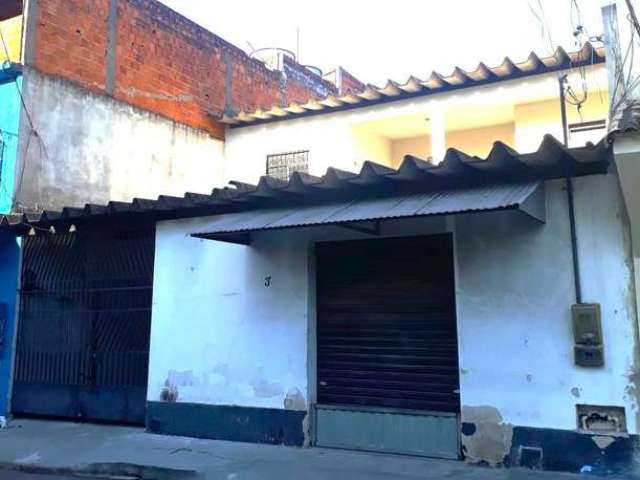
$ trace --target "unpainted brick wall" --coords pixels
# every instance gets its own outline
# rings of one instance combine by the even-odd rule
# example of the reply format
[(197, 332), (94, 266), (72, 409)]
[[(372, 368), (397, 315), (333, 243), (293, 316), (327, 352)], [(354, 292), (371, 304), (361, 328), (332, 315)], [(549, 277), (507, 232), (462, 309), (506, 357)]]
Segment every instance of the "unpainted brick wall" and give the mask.
[[(218, 121), (224, 113), (229, 114), (303, 101), (335, 91), (335, 87), (295, 63), (293, 69), (306, 74), (290, 76), (269, 69), (259, 61), (250, 58), (241, 50), (154, 0), (38, 0), (34, 53), (31, 65), (43, 73), (62, 77), (97, 93), (111, 94), (117, 99), (199, 129), (204, 129), (217, 138), (224, 138), (224, 128)], [(115, 42), (109, 42), (109, 1), (117, 1), (117, 10)], [(109, 50), (115, 48), (114, 92), (107, 91)]]
[(366, 85), (342, 67), (337, 67), (340, 68), (340, 76), (341, 82), (339, 86), (341, 95), (346, 95), (351, 93), (363, 91), (366, 87)]

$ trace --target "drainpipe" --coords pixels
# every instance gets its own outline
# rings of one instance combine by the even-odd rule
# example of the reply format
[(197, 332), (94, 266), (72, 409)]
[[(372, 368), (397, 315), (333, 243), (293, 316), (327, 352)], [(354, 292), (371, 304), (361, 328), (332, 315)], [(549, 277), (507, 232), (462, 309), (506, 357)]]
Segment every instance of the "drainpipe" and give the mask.
[[(566, 182), (567, 197), (569, 214), (570, 226), (571, 244), (576, 301), (577, 305), (582, 303), (582, 296), (580, 274), (580, 267), (578, 255), (578, 250), (576, 228), (573, 180), (571, 171), (567, 171)], [(568, 137), (568, 126), (565, 93), (565, 85), (567, 81), (567, 75), (565, 74), (559, 77), (560, 100), (563, 136), (563, 145), (568, 148), (569, 144)]]

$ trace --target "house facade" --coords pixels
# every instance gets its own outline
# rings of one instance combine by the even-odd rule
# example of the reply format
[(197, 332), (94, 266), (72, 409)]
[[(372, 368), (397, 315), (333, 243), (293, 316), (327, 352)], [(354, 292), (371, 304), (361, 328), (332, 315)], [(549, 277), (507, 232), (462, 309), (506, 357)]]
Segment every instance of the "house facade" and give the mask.
[[(465, 459), (490, 464), (579, 471), (584, 464), (615, 471), (617, 462), (630, 462), (635, 448), (637, 398), (634, 393), (637, 340), (629, 225), (615, 171), (575, 179), (575, 212), (583, 303), (599, 305), (605, 361), (597, 366), (581, 363), (571, 309), (576, 301), (565, 179), (547, 179), (539, 192), (544, 221), (518, 211), (465, 211), (465, 197), (478, 209), (497, 192), (451, 194), (447, 207), (460, 213), (414, 218), (395, 217), (380, 204), (363, 202), (337, 218), (383, 218), (374, 234), (349, 230), (349, 224), (331, 224), (328, 213), (308, 211), (252, 212), (245, 218), (205, 217), (157, 223), (147, 427), (156, 432), (246, 441), (327, 446)], [(370, 222), (354, 223), (366, 232)], [(393, 208), (408, 201), (400, 196)]]
[[(287, 80), (191, 23), (149, 1), (111, 1), (102, 13), (79, 10), (87, 24), (69, 29), (63, 18), (70, 10), (52, 0), (30, 1), (24, 9), (22, 44), (22, 96), (15, 170), (30, 180), (11, 194), (13, 214), (0, 217), (0, 261), (0, 308), (0, 404), (9, 414), (139, 424), (156, 433), (263, 443), (331, 447), (464, 460), (478, 464), (621, 474), (633, 470), (638, 452), (638, 332), (636, 279), (638, 214), (635, 187), (639, 151), (636, 128), (612, 128), (609, 107), (613, 55), (597, 44), (499, 65), (375, 87), (347, 78), (349, 85), (333, 87), (282, 58)], [(154, 58), (146, 40), (128, 53), (132, 22), (163, 48), (184, 49), (214, 63), (192, 73), (210, 87), (192, 84), (169, 95), (165, 80), (136, 84)], [(100, 24), (105, 35), (83, 39), (100, 44), (105, 58), (79, 73), (53, 61), (52, 52), (69, 46), (64, 33), (78, 35)], [(219, 85), (225, 94), (218, 103), (195, 96)], [(69, 166), (64, 177), (46, 161), (48, 154)], [(584, 98), (562, 96), (585, 80)], [(72, 107), (71, 123), (60, 106)]]
[[(453, 150), (438, 167), (409, 157), (397, 171), (366, 164), (359, 175), (332, 170), (319, 179), (296, 173), (288, 183), (273, 183), (265, 178), (258, 186), (218, 190), (210, 196), (165, 197), (155, 202), (116, 203), (24, 218), (4, 217), (4, 230), (25, 235), (12, 402), (14, 413), (81, 417), (139, 422), (143, 415), (148, 429), (157, 433), (292, 445), (313, 445), (434, 456), (487, 464), (576, 471), (587, 465), (601, 472), (624, 472), (633, 467), (636, 449), (638, 400), (634, 392), (637, 334), (630, 227), (609, 144), (567, 150), (549, 135), (535, 152), (521, 155), (499, 144), (486, 161)], [(79, 327), (89, 313), (100, 345), (85, 367), (92, 381), (68, 378), (70, 361), (54, 360), (76, 355), (89, 340)], [(63, 327), (78, 322), (76, 336), (46, 347), (56, 329), (37, 329), (45, 311)], [(144, 401), (135, 400), (134, 368), (149, 363)], [(155, 251), (152, 267), (129, 242), (142, 237), (150, 242), (143, 252)], [(573, 211), (579, 256), (575, 264), (570, 229)], [(567, 197), (567, 171), (572, 174), (573, 210)], [(113, 256), (104, 269), (89, 256)], [(141, 234), (141, 226), (155, 223), (155, 235)], [(49, 360), (49, 370), (37, 370), (44, 354)], [(131, 338), (147, 339), (148, 344), (130, 345)], [(117, 362), (136, 353), (137, 362)], [(84, 272), (72, 267), (80, 260)]]

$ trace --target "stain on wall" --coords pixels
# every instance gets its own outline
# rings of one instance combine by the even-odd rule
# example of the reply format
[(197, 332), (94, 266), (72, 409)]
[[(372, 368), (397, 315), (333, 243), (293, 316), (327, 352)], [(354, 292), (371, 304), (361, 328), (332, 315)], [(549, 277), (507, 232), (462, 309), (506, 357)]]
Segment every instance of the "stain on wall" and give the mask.
[(209, 193), (213, 187), (222, 184), (223, 142), (212, 138), (206, 133), (130, 106), (106, 96), (97, 95), (61, 79), (42, 75), (26, 66), (23, 81), (24, 97), (30, 111), (34, 130), (22, 115), (17, 149), (19, 153), (15, 170), (21, 173), (15, 181), (16, 199), (14, 207), (22, 211), (44, 208), (56, 210), (66, 206), (82, 206), (86, 203), (104, 204), (111, 200), (130, 201), (135, 197), (146, 198), (157, 198), (159, 194), (181, 196), (186, 192)]
[(268, 382), (268, 381), (262, 379), (253, 383), (253, 389), (255, 396), (263, 398), (268, 398), (280, 396), (285, 392), (283, 386), (277, 383)]
[(291, 388), (287, 393), (286, 397), (284, 401), (284, 408), (287, 410), (293, 410), (304, 411), (307, 409), (306, 402), (305, 398), (302, 392), (297, 388)]
[(462, 434), (462, 445), (466, 461), (473, 463), (487, 464), (492, 467), (501, 466), (511, 449), (513, 437), (513, 425), (503, 423), (502, 416), (496, 407), (486, 406), (463, 406), (462, 411), (462, 419), (463, 423)]

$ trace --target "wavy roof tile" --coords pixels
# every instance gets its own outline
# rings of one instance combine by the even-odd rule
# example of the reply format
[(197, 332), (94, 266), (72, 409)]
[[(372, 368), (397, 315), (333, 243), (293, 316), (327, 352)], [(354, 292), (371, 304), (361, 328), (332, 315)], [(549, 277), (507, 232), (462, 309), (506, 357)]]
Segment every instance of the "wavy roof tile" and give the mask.
[(362, 91), (341, 96), (330, 95), (324, 98), (311, 100), (304, 104), (293, 103), (287, 106), (273, 105), (269, 110), (261, 109), (250, 112), (240, 112), (234, 116), (225, 115), (220, 121), (234, 127), (239, 127), (323, 113), (368, 106), (376, 104), (439, 93), (455, 89), (472, 87), (501, 81), (601, 63), (605, 61), (605, 47), (595, 47), (590, 43), (586, 43), (580, 50), (568, 53), (559, 47), (553, 55), (546, 57), (540, 57), (533, 51), (525, 61), (517, 63), (507, 57), (497, 67), (489, 67), (481, 62), (473, 71), (466, 71), (457, 66), (449, 76), (434, 72), (425, 80), (412, 76), (403, 84), (389, 80), (385, 86), (381, 87), (370, 84)]
[(322, 203), (346, 197), (374, 195), (392, 195), (407, 191), (418, 192), (436, 192), (467, 185), (491, 185), (522, 181), (606, 173), (611, 159), (611, 146), (605, 139), (597, 145), (568, 149), (552, 136), (547, 134), (536, 152), (520, 154), (501, 142), (496, 142), (488, 156), (484, 159), (450, 148), (443, 161), (436, 164), (408, 155), (397, 170), (371, 162), (365, 162), (358, 174), (330, 168), (320, 177), (295, 172), (287, 182), (263, 176), (257, 185), (235, 182), (230, 183), (231, 187), (213, 190), (210, 195), (190, 193), (177, 197), (163, 195), (154, 200), (137, 198), (130, 202), (110, 202), (105, 205), (86, 204), (83, 208), (67, 207), (60, 212), (48, 211), (15, 215), (0, 215), (0, 230), (8, 230), (17, 235), (25, 235), (33, 228), (39, 231), (91, 222), (141, 218), (159, 220), (223, 214), (275, 205), (297, 205), (303, 203)]

